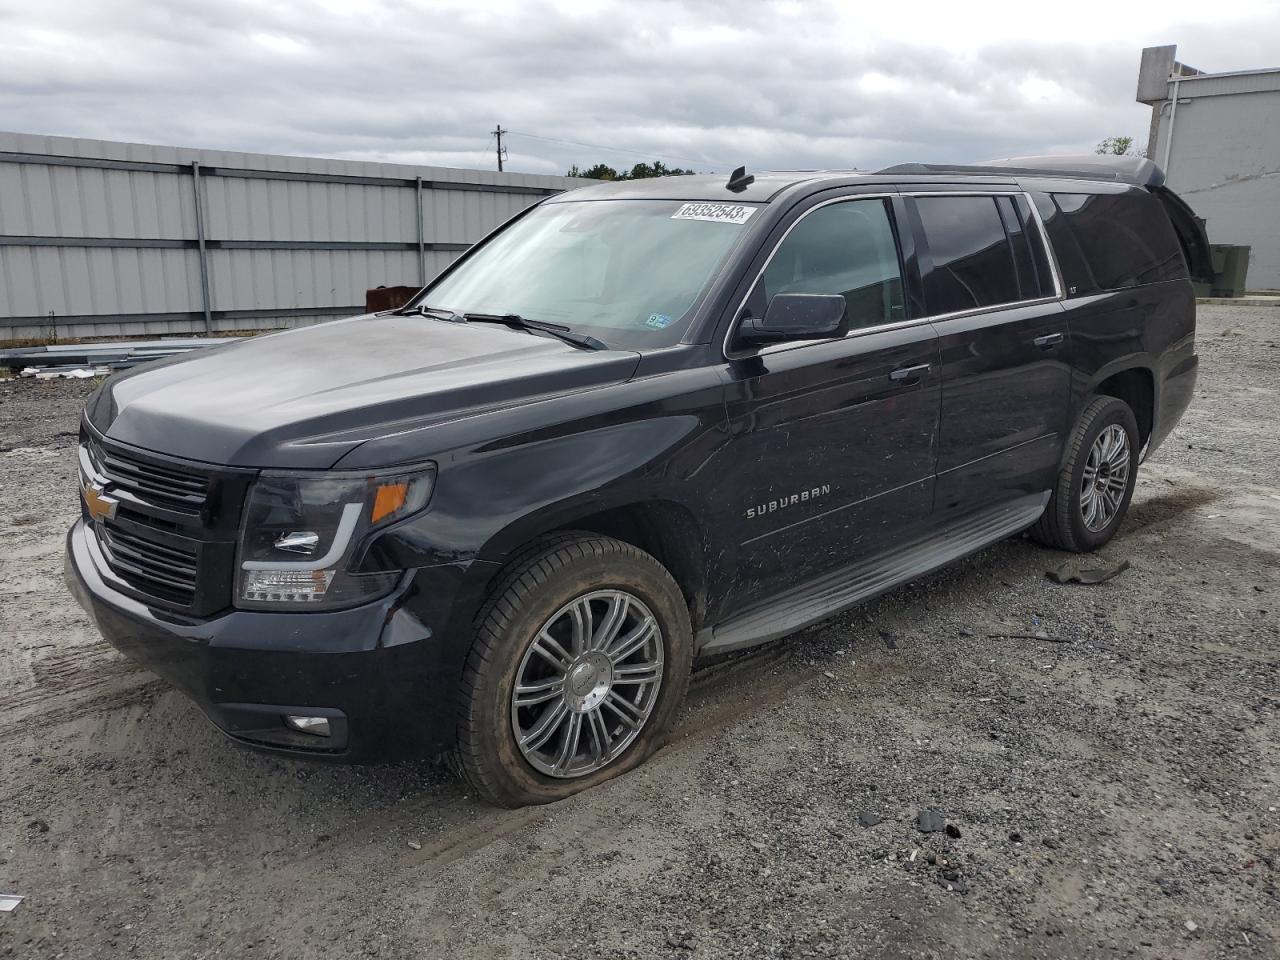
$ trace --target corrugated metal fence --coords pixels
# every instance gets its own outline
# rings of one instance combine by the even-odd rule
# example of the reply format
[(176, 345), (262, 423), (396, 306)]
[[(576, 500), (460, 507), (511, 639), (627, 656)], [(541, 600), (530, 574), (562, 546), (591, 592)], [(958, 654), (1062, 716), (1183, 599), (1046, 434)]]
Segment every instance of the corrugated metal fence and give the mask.
[(557, 177), (174, 148), (0, 132), (0, 340), (30, 337), (184, 333), (286, 326), (362, 312), (366, 289), (380, 285), (423, 284), (485, 233), (539, 198), (590, 182)]

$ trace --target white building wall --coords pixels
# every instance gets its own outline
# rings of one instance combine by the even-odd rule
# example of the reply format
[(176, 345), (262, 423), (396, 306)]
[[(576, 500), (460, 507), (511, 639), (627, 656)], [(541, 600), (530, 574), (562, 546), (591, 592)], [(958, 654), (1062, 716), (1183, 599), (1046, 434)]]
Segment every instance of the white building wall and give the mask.
[[(1169, 186), (1189, 203), (1198, 216), (1204, 218), (1211, 243), (1245, 244), (1251, 247), (1247, 284), (1250, 289), (1280, 289), (1280, 68), (1227, 74), (1199, 74), (1166, 81), (1164, 99), (1152, 102), (1153, 118), (1149, 157), (1166, 169)], [(1176, 87), (1177, 107), (1173, 110)]]
[(369, 287), (424, 283), (455, 259), (462, 249), (540, 198), (590, 182), (568, 178), (432, 167), (237, 153), (0, 132), (0, 341), (24, 337), (188, 333), (206, 329), (193, 162), (198, 164), (211, 330), (257, 329), (306, 323), (361, 311)]

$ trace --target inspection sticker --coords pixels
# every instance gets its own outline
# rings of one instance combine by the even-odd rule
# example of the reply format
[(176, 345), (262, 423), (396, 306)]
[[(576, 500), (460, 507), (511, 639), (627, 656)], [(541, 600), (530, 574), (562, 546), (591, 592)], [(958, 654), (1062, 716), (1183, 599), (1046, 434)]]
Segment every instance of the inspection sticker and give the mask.
[(703, 202), (695, 202), (682, 205), (670, 219), (692, 220), (744, 224), (755, 211), (755, 207), (746, 205)]
[(653, 313), (648, 318), (646, 322), (646, 326), (657, 329), (664, 329), (672, 323), (672, 318), (668, 315), (657, 313)]

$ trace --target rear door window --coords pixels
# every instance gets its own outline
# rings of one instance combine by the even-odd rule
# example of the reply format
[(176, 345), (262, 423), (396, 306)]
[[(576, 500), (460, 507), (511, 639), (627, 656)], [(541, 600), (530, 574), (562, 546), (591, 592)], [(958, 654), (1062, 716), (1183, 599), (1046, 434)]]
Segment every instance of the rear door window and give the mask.
[(1042, 264), (1037, 262), (1036, 251), (1032, 244), (1032, 238), (1035, 234), (1034, 225), (1028, 219), (1025, 208), (1015, 205), (1015, 200), (1025, 200), (1021, 197), (1001, 196), (995, 199), (1007, 233), (1012, 250), (1021, 296), (1025, 300), (1051, 296), (1054, 292), (1052, 280), (1047, 270), (1042, 270)]
[(1053, 194), (1054, 200), (1070, 225), (1098, 286), (1103, 289), (1119, 289), (1149, 283), (1185, 278), (1188, 270), (1175, 232), (1159, 202), (1147, 193), (1135, 189), (1121, 194)]
[(799, 220), (777, 248), (763, 274), (761, 285), (766, 302), (778, 293), (837, 294), (845, 297), (847, 326), (850, 330), (904, 320), (902, 275), (893, 228), (885, 202), (879, 199), (845, 201), (820, 207)]
[(994, 196), (933, 197), (921, 196), (915, 201), (932, 265), (926, 280), (926, 297), (930, 313), (935, 315), (1016, 302), (1023, 298), (1012, 248)]

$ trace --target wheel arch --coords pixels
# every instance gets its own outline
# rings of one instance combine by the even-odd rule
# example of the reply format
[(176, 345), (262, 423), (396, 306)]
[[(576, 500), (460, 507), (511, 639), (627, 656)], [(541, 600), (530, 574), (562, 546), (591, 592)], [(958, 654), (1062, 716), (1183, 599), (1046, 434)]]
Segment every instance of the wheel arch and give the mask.
[(706, 617), (708, 604), (708, 567), (703, 526), (689, 506), (673, 500), (652, 499), (602, 506), (598, 500), (542, 514), (538, 519), (527, 518), (495, 535), (480, 553), (484, 558), (504, 563), (519, 554), (535, 540), (555, 533), (580, 532), (600, 534), (628, 543), (650, 554), (669, 571), (686, 599), (695, 633)]
[(1138, 425), (1139, 437), (1139, 449), (1145, 446), (1152, 436), (1156, 405), (1154, 372), (1146, 366), (1137, 365), (1110, 372), (1094, 386), (1091, 392), (1093, 396), (1110, 396), (1121, 400), (1127, 404), (1133, 412)]

